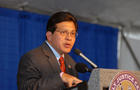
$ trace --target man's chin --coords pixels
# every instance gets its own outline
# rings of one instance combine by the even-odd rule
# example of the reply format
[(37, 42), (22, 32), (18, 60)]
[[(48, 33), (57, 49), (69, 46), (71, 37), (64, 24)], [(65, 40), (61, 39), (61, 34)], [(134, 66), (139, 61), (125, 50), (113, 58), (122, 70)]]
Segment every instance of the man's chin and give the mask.
[(66, 49), (65, 48), (64, 53), (68, 53), (72, 50), (70, 49)]

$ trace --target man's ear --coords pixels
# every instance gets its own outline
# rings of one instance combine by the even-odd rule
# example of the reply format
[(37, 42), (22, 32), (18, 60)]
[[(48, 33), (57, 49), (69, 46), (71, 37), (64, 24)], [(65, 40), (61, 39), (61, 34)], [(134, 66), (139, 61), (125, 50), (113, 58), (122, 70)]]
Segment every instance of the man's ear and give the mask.
[(48, 41), (51, 41), (52, 33), (53, 32), (48, 31), (47, 33), (46, 31), (46, 36)]

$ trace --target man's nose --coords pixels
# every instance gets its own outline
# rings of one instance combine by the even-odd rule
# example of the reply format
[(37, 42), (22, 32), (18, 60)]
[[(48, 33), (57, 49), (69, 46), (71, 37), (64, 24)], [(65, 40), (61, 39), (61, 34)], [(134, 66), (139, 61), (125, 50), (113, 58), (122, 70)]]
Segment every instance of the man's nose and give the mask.
[(72, 38), (71, 33), (69, 32), (67, 32), (66, 38), (67, 40), (71, 40)]

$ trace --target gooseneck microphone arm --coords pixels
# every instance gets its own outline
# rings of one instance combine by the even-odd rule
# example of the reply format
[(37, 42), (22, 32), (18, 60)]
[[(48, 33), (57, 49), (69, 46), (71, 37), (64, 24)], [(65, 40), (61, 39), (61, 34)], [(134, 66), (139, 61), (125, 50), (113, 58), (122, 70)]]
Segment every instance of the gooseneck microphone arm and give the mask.
[(84, 55), (81, 53), (80, 54), (81, 58), (82, 57), (88, 62), (95, 68), (97, 68), (97, 65), (95, 64)]
[(83, 58), (95, 68), (97, 68), (97, 65), (95, 64), (83, 54), (82, 53), (79, 49), (75, 49), (74, 51), (75, 53)]

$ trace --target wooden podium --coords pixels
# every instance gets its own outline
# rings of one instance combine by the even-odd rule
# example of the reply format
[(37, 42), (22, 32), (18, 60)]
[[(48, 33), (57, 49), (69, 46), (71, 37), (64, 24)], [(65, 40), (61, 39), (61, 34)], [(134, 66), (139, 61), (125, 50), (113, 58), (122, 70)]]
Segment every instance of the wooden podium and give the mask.
[[(94, 69), (91, 74), (90, 78), (88, 82), (88, 90), (109, 90), (109, 87), (112, 80), (116, 74), (122, 71), (127, 71), (125, 70), (111, 69), (103, 69), (99, 68), (101, 69)], [(134, 74), (140, 83), (140, 71), (128, 71)]]

